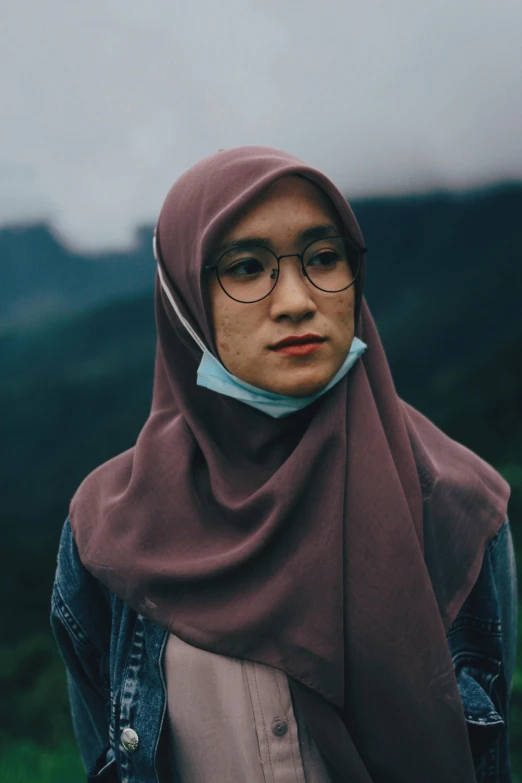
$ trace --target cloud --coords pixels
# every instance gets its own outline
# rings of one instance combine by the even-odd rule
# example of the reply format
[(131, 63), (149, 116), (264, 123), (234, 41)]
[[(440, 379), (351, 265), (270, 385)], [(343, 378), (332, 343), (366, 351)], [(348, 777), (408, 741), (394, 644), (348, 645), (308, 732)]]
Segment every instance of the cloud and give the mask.
[(68, 4), (54, 0), (4, 0), (0, 57), (0, 98), (2, 105), (2, 144), (0, 150), (0, 222), (48, 217), (73, 246), (91, 248), (129, 245), (136, 224), (155, 220), (167, 190), (181, 172), (205, 155), (240, 144), (264, 144), (288, 150), (327, 173), (348, 195), (424, 190), (436, 187), (462, 188), (479, 183), (522, 176), (522, 106), (520, 101), (522, 4), (510, 0), (464, 0), (422, 4), (408, 0), (366, 0), (360, 3), (303, 1), (199, 0), (178, 4), (157, 0), (145, 4), (130, 0), (92, 0), (87, 4)]

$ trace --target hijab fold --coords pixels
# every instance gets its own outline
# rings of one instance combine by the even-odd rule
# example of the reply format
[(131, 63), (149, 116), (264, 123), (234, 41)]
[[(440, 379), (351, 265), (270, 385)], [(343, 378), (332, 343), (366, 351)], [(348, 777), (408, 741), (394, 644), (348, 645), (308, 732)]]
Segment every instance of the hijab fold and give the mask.
[[(356, 783), (476, 783), (462, 705), (445, 634), (477, 579), (487, 543), (506, 519), (510, 486), (488, 463), (447, 436), (418, 411), (398, 397), (376, 326), (363, 296), (365, 257), (355, 290), (355, 335), (368, 346), (349, 373), (324, 395), (300, 411), (279, 420), (195, 383), (202, 352), (183, 327), (156, 275), (154, 298), (157, 336), (152, 406), (134, 447), (94, 469), (80, 485), (70, 503), (71, 525), (84, 566), (139, 613), (191, 644), (221, 654), (263, 663), (283, 670), (318, 745), (339, 780)], [(174, 183), (163, 204), (156, 228), (158, 263), (171, 296), (206, 348), (217, 357), (201, 270), (219, 234), (275, 180), (290, 173), (303, 176), (322, 189), (331, 200), (346, 234), (363, 246), (363, 237), (346, 199), (325, 175), (285, 152), (265, 147), (241, 147), (216, 153), (193, 166)]]

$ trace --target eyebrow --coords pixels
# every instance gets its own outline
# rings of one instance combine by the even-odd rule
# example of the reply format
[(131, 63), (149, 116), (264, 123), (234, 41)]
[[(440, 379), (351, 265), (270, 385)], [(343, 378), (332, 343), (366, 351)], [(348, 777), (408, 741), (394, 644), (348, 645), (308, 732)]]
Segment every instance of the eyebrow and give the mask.
[[(219, 246), (213, 255), (220, 256), (228, 250), (236, 247), (249, 248), (261, 246), (274, 247), (269, 237), (254, 236), (231, 238), (228, 242)], [(297, 234), (297, 239), (301, 242), (312, 242), (333, 235), (339, 236), (339, 229), (333, 224), (328, 223), (307, 228)]]

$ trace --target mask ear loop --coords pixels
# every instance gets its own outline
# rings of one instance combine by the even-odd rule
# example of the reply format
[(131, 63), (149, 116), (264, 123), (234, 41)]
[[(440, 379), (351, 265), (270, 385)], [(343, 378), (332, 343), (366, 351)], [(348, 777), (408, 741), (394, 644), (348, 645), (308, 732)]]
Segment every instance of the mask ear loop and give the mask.
[(164, 279), (160, 264), (156, 236), (156, 231), (154, 231), (153, 242), (153, 250), (155, 261), (156, 259), (158, 273), (162, 287), (166, 294), (173, 309), (177, 315), (180, 321), (194, 340), (204, 354), (207, 350), (205, 345), (189, 323), (182, 315), (170, 291), (167, 287)]

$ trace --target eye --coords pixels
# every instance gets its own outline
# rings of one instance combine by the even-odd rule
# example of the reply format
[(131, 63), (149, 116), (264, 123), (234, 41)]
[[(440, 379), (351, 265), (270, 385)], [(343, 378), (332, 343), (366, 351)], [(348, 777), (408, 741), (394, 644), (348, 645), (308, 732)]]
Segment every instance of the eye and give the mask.
[(243, 276), (251, 276), (262, 273), (264, 271), (264, 267), (260, 260), (254, 257), (247, 258), (244, 258), (230, 262), (229, 261), (223, 270), (222, 269), (224, 275)]
[(312, 266), (326, 269), (334, 267), (342, 258), (337, 250), (330, 249), (326, 249), (314, 253), (311, 258), (307, 262), (307, 266)]

